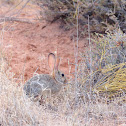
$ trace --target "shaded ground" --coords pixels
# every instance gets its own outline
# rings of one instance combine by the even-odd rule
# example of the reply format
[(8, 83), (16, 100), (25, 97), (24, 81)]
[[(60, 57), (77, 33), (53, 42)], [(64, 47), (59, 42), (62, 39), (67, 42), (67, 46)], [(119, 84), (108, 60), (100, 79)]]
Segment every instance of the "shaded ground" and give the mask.
[[(48, 53), (57, 51), (59, 56), (61, 57), (61, 63), (60, 67), (62, 71), (64, 71), (65, 74), (69, 74), (69, 68), (72, 67), (72, 73), (74, 70), (74, 42), (72, 38), (72, 34), (73, 34), (72, 30), (70, 31), (65, 31), (62, 27), (61, 29), (62, 24), (60, 20), (58, 20), (52, 23), (49, 23), (43, 20), (41, 21), (32, 20), (37, 18), (38, 15), (39, 17), (39, 8), (34, 6), (29, 5), (21, 12), (19, 17), (26, 19), (28, 19), (33, 23), (16, 22), (12, 22), (2, 23), (0, 27), (2, 31), (4, 29), (5, 31), (3, 35), (3, 40), (2, 42), (4, 50), (4, 54), (5, 52), (8, 58), (9, 56), (9, 62), (13, 72), (16, 74), (16, 77), (20, 77), (20, 75), (24, 75), (25, 79), (27, 79), (34, 75), (33, 74), (34, 72), (39, 73), (49, 73), (47, 63), (47, 57)], [(84, 40), (79, 41), (79, 50), (84, 51), (84, 48), (87, 47), (88, 43), (86, 39), (82, 39)], [(10, 8), (7, 6), (2, 6), (3, 9), (1, 9), (1, 15), (5, 15), (3, 14)], [(68, 66), (68, 59), (70, 62), (70, 66)]]

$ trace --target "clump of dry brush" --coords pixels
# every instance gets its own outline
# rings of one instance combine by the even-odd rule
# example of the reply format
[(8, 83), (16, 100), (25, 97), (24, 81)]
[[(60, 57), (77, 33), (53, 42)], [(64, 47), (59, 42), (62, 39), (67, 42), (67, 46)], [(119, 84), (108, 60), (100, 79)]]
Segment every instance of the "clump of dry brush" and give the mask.
[(97, 36), (93, 39), (92, 40), (92, 44), (96, 46), (93, 46), (92, 48), (92, 52), (89, 51), (88, 50), (86, 55), (82, 54), (81, 53), (82, 60), (79, 65), (79, 77), (83, 79), (80, 80), (83, 87), (85, 87), (81, 90), (87, 89), (88, 91), (89, 85), (92, 87), (92, 91), (95, 92), (99, 92), (106, 93), (110, 98), (113, 94), (117, 93), (118, 97), (120, 93), (123, 94), (125, 94), (126, 90), (126, 86), (125, 88), (126, 82), (126, 34), (125, 34), (119, 30), (118, 31), (112, 32), (107, 32), (106, 35), (98, 34), (95, 35)]
[(39, 0), (37, 1), (42, 8), (43, 10), (44, 6), (46, 8), (45, 11), (47, 19), (55, 20), (61, 18), (71, 27), (76, 27), (76, 23), (77, 17), (78, 14), (79, 31), (84, 32), (86, 27), (87, 30), (88, 19), (88, 15), (89, 16), (90, 22), (91, 32), (94, 32), (103, 33), (108, 30), (112, 30), (116, 28), (115, 27), (119, 26), (123, 32), (126, 32), (126, 1), (124, 0), (97, 0), (99, 1), (91, 0)]

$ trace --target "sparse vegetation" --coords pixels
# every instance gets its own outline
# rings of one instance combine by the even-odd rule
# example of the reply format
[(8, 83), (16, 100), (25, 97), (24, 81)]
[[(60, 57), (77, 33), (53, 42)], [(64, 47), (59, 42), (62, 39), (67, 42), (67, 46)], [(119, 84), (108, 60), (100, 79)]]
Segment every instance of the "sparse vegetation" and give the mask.
[[(126, 9), (126, 1), (124, 0), (97, 0), (99, 1), (91, 0), (50, 0), (38, 0), (39, 5), (42, 7), (42, 11), (45, 6), (45, 11), (44, 11), (47, 20), (55, 20), (61, 18), (68, 24), (69, 24), (69, 27), (75, 27), (76, 29), (76, 19), (77, 13), (79, 16), (79, 20), (78, 18), (79, 24), (79, 31), (84, 34), (84, 33), (88, 32), (85, 30), (87, 29), (88, 19), (88, 15), (90, 19), (90, 24), (91, 32), (93, 32), (104, 33), (104, 32), (109, 30), (113, 30), (117, 27), (120, 27), (123, 32), (126, 32)], [(76, 11), (78, 10), (79, 12)]]
[[(91, 32), (96, 32), (89, 37), (90, 45), (90, 50), (88, 49), (87, 53), (78, 52), (78, 56), (80, 56), (80, 62), (77, 62), (77, 73), (75, 73), (77, 77), (77, 85), (75, 85), (75, 78), (73, 78), (69, 81), (68, 85), (63, 88), (59, 95), (52, 97), (51, 101), (46, 100), (46, 104), (41, 105), (37, 102), (33, 102), (27, 98), (23, 91), (24, 80), (19, 80), (17, 84), (13, 75), (9, 69), (5, 72), (6, 65), (3, 65), (3, 59), (7, 59), (1, 55), (0, 70), (0, 125), (4, 126), (13, 125), (20, 125), (24, 126), (28, 125), (43, 126), (58, 126), (56, 125), (63, 126), (91, 126), (100, 126), (98, 125), (107, 126), (118, 126), (123, 123), (126, 123), (126, 57), (126, 34), (123, 32), (126, 32), (126, 14), (126, 4), (125, 0), (101, 0), (97, 1), (87, 0), (82, 0), (78, 1), (74, 0), (37, 0), (40, 6), (46, 7), (46, 11), (44, 11), (47, 17), (52, 18), (51, 20), (62, 18), (66, 22), (73, 26), (77, 27), (76, 17), (78, 13), (76, 12), (79, 7), (79, 29), (77, 37), (83, 32), (86, 27), (86, 31), (91, 28)], [(90, 19), (90, 24), (88, 21), (88, 14)], [(31, 45), (29, 48), (32, 46), (36, 49), (35, 45)], [(76, 88), (79, 90), (76, 92)], [(118, 27), (115, 29), (116, 26), (120, 26)], [(101, 34), (103, 32), (106, 34)]]
[[(86, 54), (81, 54), (82, 60), (80, 63), (79, 72), (79, 77), (82, 78), (80, 83), (82, 84), (84, 88), (82, 90), (86, 89), (88, 90), (90, 90), (85, 87), (87, 87), (89, 88), (89, 84), (91, 86), (93, 91), (96, 92), (96, 91), (104, 93), (102, 92), (104, 92), (109, 96), (114, 95), (114, 93), (119, 94), (122, 92), (124, 94), (125, 91), (126, 77), (126, 34), (123, 33), (119, 30), (112, 33), (107, 32), (107, 34), (105, 35), (100, 34), (96, 34), (95, 38), (92, 41), (92, 45), (95, 47), (92, 47), (92, 52), (88, 51), (87, 52)], [(91, 52), (92, 64), (90, 64), (90, 63), (90, 54)], [(91, 69), (94, 72), (92, 73), (91, 74)]]

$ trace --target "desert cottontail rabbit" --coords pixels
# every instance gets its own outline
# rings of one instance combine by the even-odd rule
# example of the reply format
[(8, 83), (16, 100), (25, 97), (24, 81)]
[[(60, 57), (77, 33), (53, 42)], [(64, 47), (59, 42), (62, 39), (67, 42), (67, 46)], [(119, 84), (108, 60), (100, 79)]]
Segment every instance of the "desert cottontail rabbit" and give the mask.
[(60, 71), (58, 70), (60, 59), (57, 57), (52, 53), (51, 52), (48, 56), (48, 64), (51, 70), (51, 74), (50, 75), (48, 74), (40, 74), (33, 77), (25, 83), (24, 88), (24, 90), (27, 96), (31, 97), (35, 100), (39, 100), (39, 98), (41, 98), (44, 94), (48, 94), (53, 95), (59, 92), (63, 84), (66, 84), (67, 82), (65, 75)]

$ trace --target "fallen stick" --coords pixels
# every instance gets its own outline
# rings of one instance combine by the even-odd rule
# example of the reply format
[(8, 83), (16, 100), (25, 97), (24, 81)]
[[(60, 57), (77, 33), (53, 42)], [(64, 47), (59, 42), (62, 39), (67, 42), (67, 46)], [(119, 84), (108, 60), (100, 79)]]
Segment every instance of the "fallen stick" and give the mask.
[(0, 20), (0, 22), (7, 22), (12, 21), (13, 23), (13, 21), (27, 23), (32, 24), (34, 23), (30, 21), (30, 20), (18, 18), (12, 17), (1, 17)]

